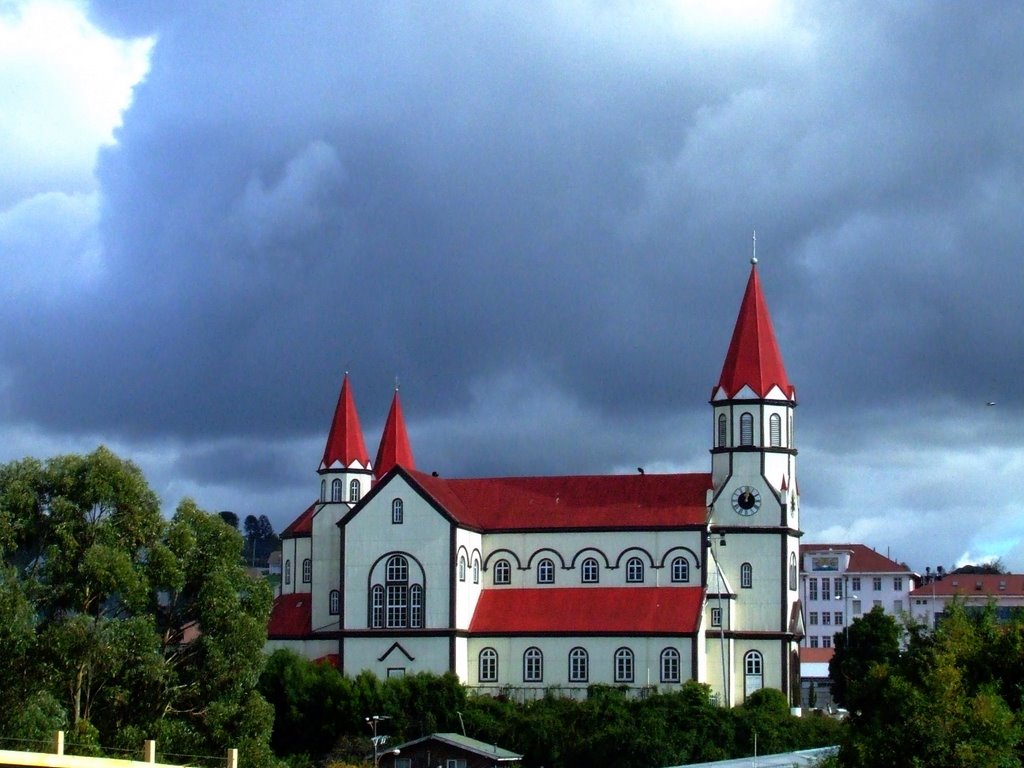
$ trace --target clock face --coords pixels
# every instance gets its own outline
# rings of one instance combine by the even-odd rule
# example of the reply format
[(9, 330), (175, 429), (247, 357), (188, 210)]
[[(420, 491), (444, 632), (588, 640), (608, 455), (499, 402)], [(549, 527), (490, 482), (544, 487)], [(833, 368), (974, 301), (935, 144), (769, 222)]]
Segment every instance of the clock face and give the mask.
[(757, 513), (761, 504), (761, 497), (757, 489), (749, 486), (740, 486), (734, 492), (732, 496), (732, 505), (734, 510), (739, 514), (745, 516), (753, 515)]

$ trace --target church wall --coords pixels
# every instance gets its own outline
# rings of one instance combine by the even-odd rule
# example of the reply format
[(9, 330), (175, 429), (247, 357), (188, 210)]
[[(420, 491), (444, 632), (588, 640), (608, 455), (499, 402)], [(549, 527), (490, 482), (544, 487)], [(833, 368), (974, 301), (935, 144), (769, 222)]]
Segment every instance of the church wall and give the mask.
[(453, 565), (455, 570), (456, 606), (455, 626), (460, 629), (468, 629), (470, 621), (475, 610), (485, 578), (483, 568), (483, 538), (481, 534), (463, 529), (456, 529), (456, 552)]
[(316, 630), (334, 630), (338, 628), (340, 616), (330, 614), (329, 596), (331, 591), (340, 589), (340, 530), (336, 523), (349, 509), (348, 504), (325, 504), (318, 509), (312, 521), (312, 546), (313, 584), (312, 627)]
[(289, 594), (311, 591), (312, 583), (302, 581), (302, 564), (304, 560), (311, 558), (311, 540), (309, 536), (285, 539), (282, 543), (282, 575), (281, 590), (282, 594)]
[[(785, 585), (782, 580), (784, 571), (780, 562), (779, 537), (771, 534), (746, 534), (730, 533), (727, 537), (727, 546), (718, 550), (726, 578), (736, 596), (732, 629), (747, 631), (780, 631), (781, 591)], [(741, 587), (741, 565), (749, 562), (752, 566), (752, 579), (750, 588)]]
[[(345, 526), (345, 567), (344, 608), (346, 628), (366, 628), (368, 624), (369, 579), (370, 569), (389, 553), (406, 553), (412, 570), (422, 569), (425, 592), (424, 624), (427, 628), (450, 627), (449, 582), (451, 572), (451, 524), (406, 483), (400, 476), (394, 476)], [(392, 503), (397, 497), (403, 500), (403, 518), (400, 524), (392, 524)]]
[(264, 647), (265, 652), (269, 654), (276, 650), (282, 649), (291, 651), (307, 659), (313, 660), (338, 653), (338, 644), (336, 640), (293, 640), (269, 639)]
[(398, 674), (415, 674), (421, 672), (443, 674), (449, 670), (449, 641), (448, 637), (381, 636), (346, 638), (343, 642), (344, 672), (352, 677), (367, 669), (381, 679)]
[[(626, 685), (637, 687), (650, 685), (666, 691), (676, 689), (692, 677), (694, 640), (690, 637), (655, 637), (633, 636), (593, 637), (569, 637), (527, 636), (523, 637), (470, 637), (468, 644), (467, 673), (464, 680), (468, 685), (499, 688), (505, 686), (519, 687), (584, 686), (591, 684)], [(673, 648), (680, 653), (680, 683), (661, 683), (661, 654), (667, 648)], [(524, 653), (531, 647), (539, 648), (543, 655), (543, 681), (533, 683), (524, 681)], [(615, 652), (622, 648), (628, 648), (634, 653), (634, 676), (632, 682), (619, 683), (615, 682)], [(589, 673), (586, 681), (569, 681), (569, 652), (576, 648), (583, 648), (588, 654)], [(479, 681), (479, 653), (486, 648), (493, 648), (498, 656), (498, 680), (494, 682)]]

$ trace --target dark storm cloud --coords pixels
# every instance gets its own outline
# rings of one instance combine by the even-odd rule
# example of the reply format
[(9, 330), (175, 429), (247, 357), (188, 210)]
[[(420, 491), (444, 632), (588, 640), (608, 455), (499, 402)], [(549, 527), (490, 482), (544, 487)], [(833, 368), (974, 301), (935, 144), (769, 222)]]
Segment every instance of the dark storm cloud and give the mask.
[[(260, 484), (296, 471), (272, 444), (235, 463), (236, 446), (325, 433), (343, 371), (350, 368), (372, 455), (397, 374), (421, 467), (446, 473), (599, 472), (659, 460), (704, 470), (706, 398), (717, 377), (747, 273), (751, 230), (756, 226), (762, 278), (810, 443), (835, 454), (835, 461), (807, 467), (802, 491), (825, 491), (847, 455), (923, 413), (954, 423), (976, 403), (998, 398), (1003, 420), (1020, 415), (1024, 358), (1019, 345), (1024, 99), (1024, 7), (1017, 4), (798, 5), (785, 21), (720, 37), (673, 23), (670, 9), (642, 14), (625, 6), (414, 6), (320, 3), (223, 6), (97, 3), (92, 15), (113, 34), (157, 36), (149, 74), (98, 168), (102, 191), (102, 275), (8, 336), (4, 351), (12, 418), (56, 429), (205, 444), (175, 467), (198, 482), (229, 477)], [(941, 430), (930, 434), (941, 446), (1010, 440), (983, 430), (954, 438)]]

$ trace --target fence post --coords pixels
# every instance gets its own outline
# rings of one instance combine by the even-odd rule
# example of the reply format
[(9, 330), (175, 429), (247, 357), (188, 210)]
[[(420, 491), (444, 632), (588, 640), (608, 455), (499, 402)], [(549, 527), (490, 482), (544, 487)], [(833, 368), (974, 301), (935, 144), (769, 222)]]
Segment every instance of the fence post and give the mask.
[(156, 763), (156, 740), (144, 740), (144, 755), (143, 760), (147, 763)]
[(227, 764), (226, 768), (238, 768), (238, 748), (232, 748), (227, 750)]
[(65, 735), (64, 731), (61, 730), (56, 732), (53, 741), (54, 753), (59, 756), (64, 756), (64, 739)]

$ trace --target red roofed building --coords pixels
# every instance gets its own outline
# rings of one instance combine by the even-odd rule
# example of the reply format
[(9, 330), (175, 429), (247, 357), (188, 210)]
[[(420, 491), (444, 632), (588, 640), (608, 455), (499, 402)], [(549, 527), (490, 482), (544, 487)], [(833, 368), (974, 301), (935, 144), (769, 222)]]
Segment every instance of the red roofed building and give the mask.
[(843, 631), (853, 621), (877, 606), (897, 617), (910, 609), (909, 596), (919, 577), (904, 564), (899, 563), (862, 544), (823, 544), (801, 544), (801, 595), (806, 633), (801, 645), (808, 648), (832, 648), (835, 633)]
[(798, 577), (799, 503), (793, 431), (795, 392), (786, 375), (755, 266), (751, 271), (722, 372), (712, 394), (711, 470), (695, 473), (481, 478), (446, 478), (417, 471), (397, 390), (373, 466), (369, 464), (347, 375), (343, 385), (320, 468), (320, 498), (284, 531), (282, 593), (274, 605), (267, 646), (292, 648), (311, 658), (332, 657), (346, 674), (370, 670), (382, 677), (424, 671), (456, 673), (466, 684), (481, 690), (580, 688), (596, 683), (672, 689), (691, 679), (709, 683), (724, 705), (738, 704), (761, 686), (782, 689), (796, 704), (799, 694), (798, 642), (802, 632)]

